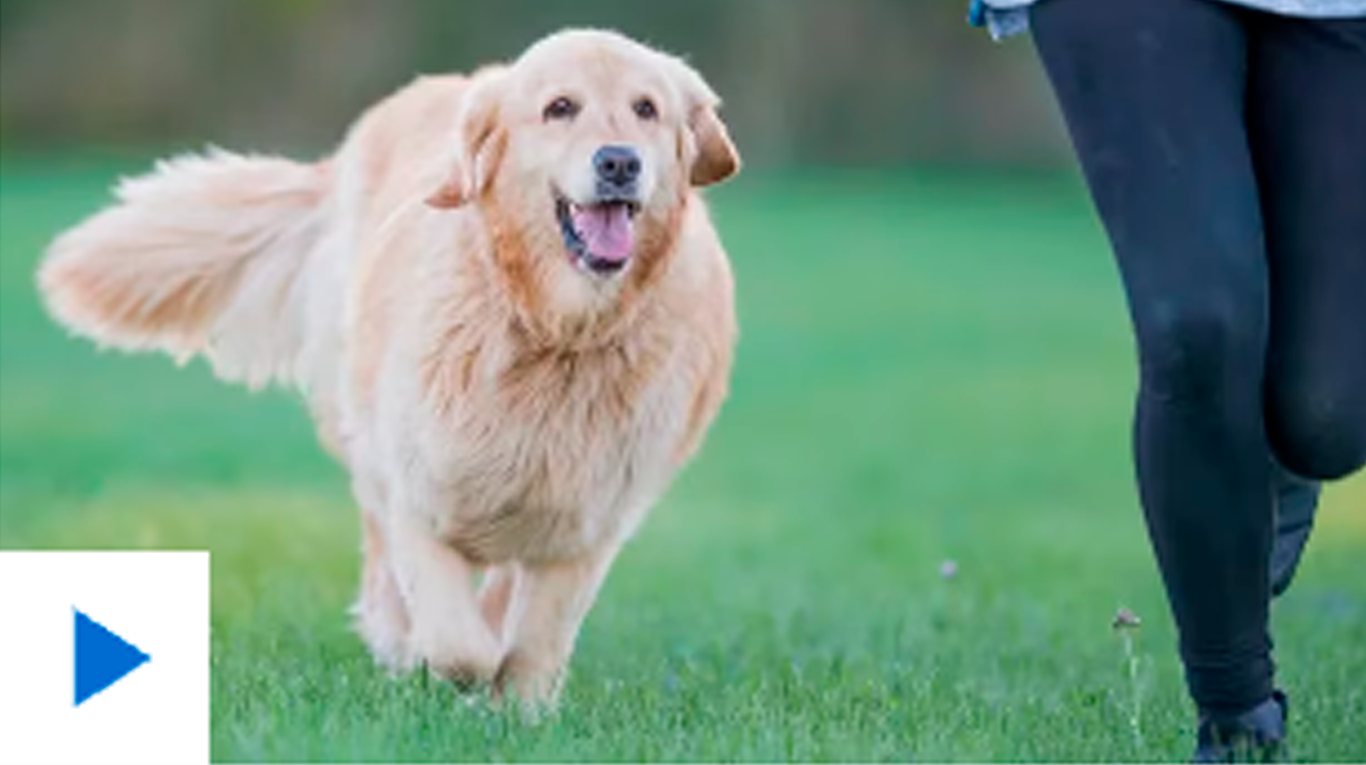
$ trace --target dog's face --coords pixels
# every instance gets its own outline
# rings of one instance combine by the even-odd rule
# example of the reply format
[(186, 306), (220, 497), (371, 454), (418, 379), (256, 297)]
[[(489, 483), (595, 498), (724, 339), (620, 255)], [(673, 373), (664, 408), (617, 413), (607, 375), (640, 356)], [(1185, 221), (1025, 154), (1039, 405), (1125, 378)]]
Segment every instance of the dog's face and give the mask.
[(577, 279), (597, 288), (618, 281), (631, 272), (646, 270), (667, 252), (677, 231), (689, 187), (718, 183), (738, 171), (739, 157), (717, 115), (718, 99), (697, 73), (681, 61), (609, 32), (573, 31), (552, 36), (535, 45), (511, 66), (479, 73), (472, 82), (458, 124), (456, 167), (450, 181), (429, 201), (438, 208), (477, 203), (489, 214), (495, 237), (512, 236), (530, 263), (516, 264), (551, 280)]

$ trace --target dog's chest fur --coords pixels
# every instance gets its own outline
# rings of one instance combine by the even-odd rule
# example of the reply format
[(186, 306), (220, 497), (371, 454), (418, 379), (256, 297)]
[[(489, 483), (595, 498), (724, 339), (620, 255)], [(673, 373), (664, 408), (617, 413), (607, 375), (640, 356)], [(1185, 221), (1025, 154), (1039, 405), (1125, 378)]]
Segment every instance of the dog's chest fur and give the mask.
[(586, 350), (530, 349), (487, 338), (452, 344), (456, 355), (425, 379), (423, 399), (434, 427), (422, 429), (417, 461), (430, 472), (432, 523), (441, 534), (473, 559), (487, 561), (572, 558), (631, 531), (640, 515), (663, 490), (673, 472), (697, 388), (705, 350), (689, 342), (686, 326), (669, 331), (637, 332), (630, 339)]

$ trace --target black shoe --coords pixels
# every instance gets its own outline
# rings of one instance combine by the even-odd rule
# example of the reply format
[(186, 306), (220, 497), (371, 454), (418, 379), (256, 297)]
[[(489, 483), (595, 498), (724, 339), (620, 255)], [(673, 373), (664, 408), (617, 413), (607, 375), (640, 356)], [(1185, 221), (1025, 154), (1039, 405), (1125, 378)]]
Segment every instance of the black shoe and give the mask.
[(1275, 464), (1276, 520), (1276, 533), (1270, 563), (1271, 588), (1273, 597), (1281, 595), (1289, 586), (1295, 573), (1311, 531), (1319, 496), (1319, 483), (1298, 477)]
[(1287, 699), (1283, 693), (1276, 691), (1272, 697), (1247, 712), (1231, 716), (1224, 716), (1202, 713), (1197, 734), (1197, 747), (1193, 756), (1194, 763), (1271, 763), (1287, 761), (1286, 739)]

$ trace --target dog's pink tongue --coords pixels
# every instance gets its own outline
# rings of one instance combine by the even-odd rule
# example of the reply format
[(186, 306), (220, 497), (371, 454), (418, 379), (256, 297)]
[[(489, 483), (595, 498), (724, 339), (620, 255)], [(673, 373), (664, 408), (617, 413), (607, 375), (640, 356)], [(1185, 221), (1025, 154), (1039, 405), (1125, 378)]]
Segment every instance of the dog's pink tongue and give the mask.
[(580, 208), (573, 213), (573, 223), (576, 231), (584, 241), (590, 254), (600, 259), (616, 262), (625, 261), (631, 254), (633, 243), (633, 230), (627, 206), (619, 204), (606, 204)]

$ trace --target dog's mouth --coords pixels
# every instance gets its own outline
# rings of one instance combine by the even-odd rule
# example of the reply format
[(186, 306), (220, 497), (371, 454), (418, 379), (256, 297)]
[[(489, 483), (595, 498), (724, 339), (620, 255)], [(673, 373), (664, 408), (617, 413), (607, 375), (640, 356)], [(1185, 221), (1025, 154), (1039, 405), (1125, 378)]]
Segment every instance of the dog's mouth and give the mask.
[(588, 204), (580, 205), (559, 194), (555, 194), (556, 213), (565, 245), (575, 265), (588, 272), (604, 276), (615, 274), (623, 270), (630, 260), (635, 248), (634, 220), (641, 208), (637, 200), (624, 198), (600, 198)]

